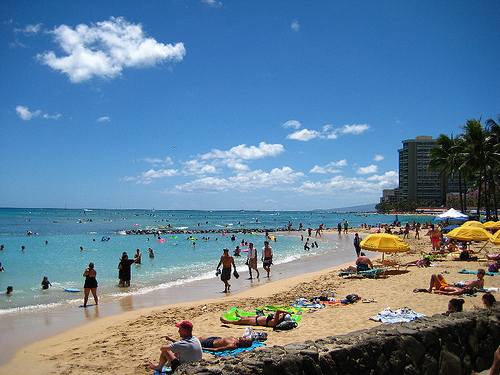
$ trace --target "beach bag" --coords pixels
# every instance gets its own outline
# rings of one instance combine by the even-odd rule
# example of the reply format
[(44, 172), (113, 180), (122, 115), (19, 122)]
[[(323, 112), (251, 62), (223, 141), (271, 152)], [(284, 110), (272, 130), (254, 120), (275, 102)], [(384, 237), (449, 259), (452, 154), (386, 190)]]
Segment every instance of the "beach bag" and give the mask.
[(498, 272), (499, 270), (499, 264), (497, 263), (493, 263), (489, 265), (488, 272)]
[(239, 277), (239, 275), (237, 271), (235, 270), (233, 273), (234, 276), (237, 280)]
[(354, 303), (360, 299), (358, 295), (356, 294), (350, 294), (348, 295), (347, 295), (345, 299), (346, 299), (348, 303)]
[(283, 321), (274, 327), (273, 326), (273, 330), (290, 330), (294, 328), (298, 325), (296, 321), (292, 320), (286, 320), (288, 321)]

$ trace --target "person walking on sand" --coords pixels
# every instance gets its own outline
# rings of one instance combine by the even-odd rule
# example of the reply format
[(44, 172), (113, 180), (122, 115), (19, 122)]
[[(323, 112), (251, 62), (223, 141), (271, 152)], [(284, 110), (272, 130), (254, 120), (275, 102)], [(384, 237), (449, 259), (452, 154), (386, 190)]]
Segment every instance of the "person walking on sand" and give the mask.
[(431, 224), (431, 227), (426, 234), (426, 236), (430, 236), (430, 238), (432, 246), (433, 251), (440, 251), (440, 245), (441, 233), (438, 228), (433, 225), (435, 224)]
[(270, 268), (273, 263), (272, 264), (273, 258), (273, 251), (271, 247), (270, 248), (269, 243), (270, 242), (266, 241), (264, 242), (264, 246), (262, 249), (262, 256), (261, 260), (263, 261), (263, 268), (266, 270), (268, 279), (270, 276)]
[(84, 307), (86, 307), (88, 300), (89, 294), (91, 291), (94, 298), (95, 305), (98, 305), (98, 301), (97, 290), (98, 284), (96, 278), (97, 273), (94, 268), (94, 264), (91, 262), (88, 267), (83, 274), (83, 277), (85, 277), (84, 290)]
[(260, 275), (257, 264), (257, 256), (258, 258), (257, 250), (258, 249), (254, 248), (253, 243), (249, 243), (248, 251), (247, 256), (247, 262), (249, 270), (249, 278), (252, 279), (252, 269), (254, 269), (255, 270), (257, 274), (257, 278), (261, 277), (260, 276)]
[(236, 272), (236, 268), (234, 262), (234, 258), (229, 254), (229, 250), (228, 248), (224, 248), (223, 250), (223, 254), (217, 266), (217, 271), (221, 271), (219, 269), (221, 265), (223, 266), (221, 275), (221, 279), (224, 283), (225, 287), (224, 293), (228, 293), (230, 289), (231, 285), (230, 286), (229, 281), (231, 277), (231, 267), (233, 267)]
[(360, 255), (361, 250), (360, 243), (362, 239), (363, 238), (359, 237), (358, 233), (355, 233), (354, 241), (353, 241), (355, 249), (358, 258)]
[(158, 364), (156, 365), (149, 361), (149, 367), (156, 371), (162, 371), (163, 366), (170, 367), (175, 373), (175, 369), (181, 364), (198, 361), (202, 359), (202, 348), (199, 339), (192, 334), (193, 324), (187, 320), (175, 325), (175, 326), (179, 328), (178, 332), (181, 340), (176, 340), (169, 336), (164, 336), (167, 340), (172, 341), (172, 344), (164, 345), (160, 348), (161, 353)]

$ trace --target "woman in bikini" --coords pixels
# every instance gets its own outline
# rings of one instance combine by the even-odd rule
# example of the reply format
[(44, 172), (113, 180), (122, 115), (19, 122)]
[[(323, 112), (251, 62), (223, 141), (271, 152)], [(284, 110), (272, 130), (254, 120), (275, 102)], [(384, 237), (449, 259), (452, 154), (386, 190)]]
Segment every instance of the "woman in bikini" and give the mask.
[(251, 316), (241, 316), (236, 310), (236, 314), (239, 319), (235, 321), (226, 319), (222, 315), (219, 320), (223, 323), (228, 324), (247, 325), (260, 326), (275, 327), (280, 323), (285, 320), (292, 320), (291, 315), (287, 312), (283, 310), (278, 309), (274, 314), (263, 315)]

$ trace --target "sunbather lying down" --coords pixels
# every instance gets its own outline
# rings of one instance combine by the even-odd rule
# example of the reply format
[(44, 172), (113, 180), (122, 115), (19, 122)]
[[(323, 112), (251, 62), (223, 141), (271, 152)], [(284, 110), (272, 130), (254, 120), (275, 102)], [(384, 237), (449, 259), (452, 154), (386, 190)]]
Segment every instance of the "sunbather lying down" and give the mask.
[(261, 326), (274, 327), (285, 320), (292, 320), (291, 315), (286, 311), (278, 309), (274, 314), (263, 315), (249, 316), (242, 316), (236, 310), (236, 315), (238, 316), (239, 320), (229, 320), (222, 316), (220, 318), (220, 322), (228, 324), (246, 325)]
[(220, 351), (233, 350), (233, 349), (250, 347), (252, 344), (252, 339), (248, 337), (235, 337), (231, 336), (226, 338), (218, 337), (199, 337), (200, 342), (203, 349), (209, 351), (216, 352)]
[(434, 291), (434, 293), (439, 294), (451, 295), (468, 294), (473, 294), (476, 289), (480, 289), (484, 287), (484, 281), (485, 269), (478, 269), (477, 276), (477, 280), (470, 281), (461, 286), (456, 286), (448, 284), (444, 278), (442, 274), (434, 274), (431, 276), (429, 289), (414, 289), (413, 292), (426, 292), (430, 293)]

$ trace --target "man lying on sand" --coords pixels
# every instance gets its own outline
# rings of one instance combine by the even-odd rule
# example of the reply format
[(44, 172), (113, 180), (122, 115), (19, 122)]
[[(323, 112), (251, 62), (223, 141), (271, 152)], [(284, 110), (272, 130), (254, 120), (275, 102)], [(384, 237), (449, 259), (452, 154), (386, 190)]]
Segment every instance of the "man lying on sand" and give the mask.
[(223, 338), (219, 337), (199, 337), (200, 342), (203, 350), (215, 352), (229, 350), (233, 350), (233, 349), (250, 347), (252, 344), (252, 339), (248, 337), (235, 337), (231, 336)]

